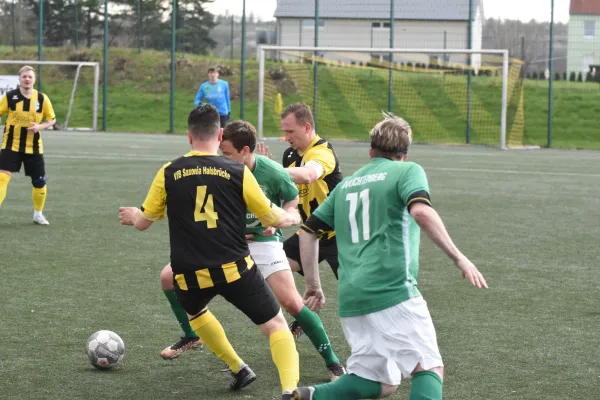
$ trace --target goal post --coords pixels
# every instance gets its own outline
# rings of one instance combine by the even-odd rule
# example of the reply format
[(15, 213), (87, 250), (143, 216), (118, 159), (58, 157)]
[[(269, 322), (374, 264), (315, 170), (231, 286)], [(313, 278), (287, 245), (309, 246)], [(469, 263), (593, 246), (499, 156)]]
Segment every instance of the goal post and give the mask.
[[(257, 130), (260, 138), (279, 137), (276, 120), (281, 103), (288, 104), (299, 100), (318, 108), (316, 126), (322, 136), (355, 139), (365, 138), (368, 131), (381, 117), (381, 110), (389, 111), (408, 120), (412, 127), (416, 142), (457, 144), (469, 142), (467, 131), (478, 132), (469, 143), (491, 145), (503, 148), (523, 146), (524, 124), (522, 61), (509, 58), (508, 50), (428, 49), (281, 46), (263, 45), (257, 49), (258, 63), (258, 111)], [(392, 109), (388, 110), (388, 92), (392, 97)]]
[[(99, 86), (100, 70), (98, 62), (59, 61), (18, 60), (0, 60), (0, 67), (4, 65), (15, 65), (22, 66), (26, 65), (37, 66), (42, 65), (58, 67), (73, 67), (66, 71), (56, 71), (57, 76), (53, 78), (65, 80), (69, 75), (73, 74), (73, 84), (70, 93), (69, 100), (64, 120), (60, 122), (62, 129), (69, 130), (88, 130), (97, 131)], [(85, 108), (91, 107), (91, 126), (72, 128), (70, 126), (75, 106), (75, 101), (78, 84), (82, 81), (81, 76), (83, 75), (81, 71), (83, 67), (90, 67), (93, 71), (93, 76), (91, 79), (92, 88), (91, 99), (85, 99), (92, 104), (87, 104)], [(66, 101), (66, 99), (58, 99), (51, 93), (48, 94), (51, 99), (55, 108), (58, 101)], [(5, 74), (5, 68), (2, 68), (0, 75)], [(43, 72), (48, 75), (48, 70)], [(77, 119), (82, 121), (82, 117)], [(16, 75), (17, 71), (12, 73)]]

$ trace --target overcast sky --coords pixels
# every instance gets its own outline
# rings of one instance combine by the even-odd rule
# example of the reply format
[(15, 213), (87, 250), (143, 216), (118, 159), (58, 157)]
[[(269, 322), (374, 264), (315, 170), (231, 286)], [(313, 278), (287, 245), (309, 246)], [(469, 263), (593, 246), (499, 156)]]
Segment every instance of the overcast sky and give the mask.
[[(484, 0), (484, 11), (486, 18), (519, 19), (525, 21), (533, 19), (540, 21), (549, 21), (551, 12), (551, 0)], [(265, 20), (272, 19), (277, 4), (277, 0), (246, 0), (247, 14), (251, 12)], [(242, 0), (216, 0), (207, 7), (210, 11), (217, 14), (224, 14), (226, 10), (236, 15), (242, 15)], [(567, 22), (569, 15), (569, 6), (570, 0), (555, 0), (555, 20), (558, 22)], [(304, 0), (308, 2), (313, 0)]]

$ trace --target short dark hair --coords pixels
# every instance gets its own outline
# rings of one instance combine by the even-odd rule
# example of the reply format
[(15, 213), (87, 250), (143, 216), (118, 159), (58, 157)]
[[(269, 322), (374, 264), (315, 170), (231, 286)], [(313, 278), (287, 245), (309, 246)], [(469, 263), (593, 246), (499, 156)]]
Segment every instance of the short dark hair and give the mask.
[(218, 72), (218, 70), (214, 67), (209, 67), (207, 72), (209, 73), (212, 72)]
[(297, 102), (287, 106), (281, 114), (281, 119), (285, 119), (288, 115), (293, 114), (296, 120), (296, 123), (300, 125), (302, 124), (309, 123), (314, 130), (315, 124), (313, 115), (311, 110), (309, 106), (302, 102)]
[(236, 120), (231, 122), (224, 128), (222, 140), (227, 140), (231, 142), (233, 146), (239, 153), (245, 146), (249, 147), (251, 152), (254, 152), (256, 145), (256, 141), (257, 133), (255, 128), (251, 123), (241, 120)]
[(220, 129), (220, 115), (215, 106), (207, 103), (203, 103), (191, 111), (188, 117), (188, 129), (194, 139), (202, 141), (210, 140), (216, 138)]

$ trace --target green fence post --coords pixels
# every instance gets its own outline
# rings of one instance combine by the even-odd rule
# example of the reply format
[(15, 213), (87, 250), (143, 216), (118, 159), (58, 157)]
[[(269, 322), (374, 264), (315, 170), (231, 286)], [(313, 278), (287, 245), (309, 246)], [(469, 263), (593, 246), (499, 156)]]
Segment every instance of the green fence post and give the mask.
[(137, 24), (136, 34), (137, 36), (136, 40), (137, 42), (137, 51), (141, 53), (141, 22), (142, 24), (141, 17), (141, 0), (137, 0), (136, 3)]
[(177, 0), (172, 0), (172, 18), (171, 41), (171, 68), (170, 91), (170, 120), (169, 133), (174, 133), (174, 119), (175, 97), (175, 88), (176, 80), (175, 82), (176, 62), (176, 41), (177, 37), (176, 32), (177, 25), (176, 21), (177, 13)]
[(103, 107), (102, 128), (103, 132), (107, 130), (107, 107), (108, 101), (107, 97), (108, 77), (108, 0), (104, 0), (104, 26), (103, 49)]
[(554, 69), (554, 11), (555, 1), (551, 0), (551, 18), (550, 27), (549, 62), (549, 80), (548, 103), (548, 130), (547, 147), (550, 148), (552, 144), (553, 113), (553, 91)]
[(242, 17), (241, 36), (241, 63), (240, 102), (240, 119), (244, 120), (245, 114), (245, 80), (246, 58), (246, 0), (243, 0)]
[[(39, 0), (39, 12), (38, 35), (38, 61), (43, 61), (43, 31), (44, 9), (44, 0)], [(42, 92), (42, 65), (38, 65), (37, 84), (37, 90)]]
[[(388, 111), (392, 113), (393, 103), (393, 54), (395, 53), (390, 53), (389, 81), (388, 102)], [(390, 49), (394, 48), (395, 44), (395, 1), (391, 0), (390, 3)]]
[(16, 5), (16, 0), (12, 0), (12, 6), (11, 10), (12, 16), (12, 32), (13, 52), (17, 51), (16, 50), (16, 9), (15, 11)]
[(74, 44), (76, 49), (78, 49), (78, 31), (79, 27), (78, 18), (78, 5), (77, 0), (73, 0), (74, 4), (74, 23), (75, 27), (74, 34), (75, 32), (74, 39)]
[[(317, 112), (318, 98), (318, 60), (317, 62), (318, 53), (316, 50), (313, 54), (313, 112), (314, 122), (315, 126), (313, 127), (316, 131), (317, 123), (317, 118), (318, 110)], [(314, 17), (314, 47), (318, 47), (319, 43), (319, 26), (320, 22), (319, 7), (319, 0), (315, 0), (314, 3), (315, 10)]]
[[(467, 88), (467, 106), (466, 129), (466, 143), (469, 144), (471, 143), (471, 133), (472, 111), (472, 77), (473, 73), (472, 68), (472, 55), (470, 52), (468, 55), (468, 65)], [(469, 0), (469, 10), (468, 33), (468, 49), (471, 50), (473, 49), (473, 0)]]

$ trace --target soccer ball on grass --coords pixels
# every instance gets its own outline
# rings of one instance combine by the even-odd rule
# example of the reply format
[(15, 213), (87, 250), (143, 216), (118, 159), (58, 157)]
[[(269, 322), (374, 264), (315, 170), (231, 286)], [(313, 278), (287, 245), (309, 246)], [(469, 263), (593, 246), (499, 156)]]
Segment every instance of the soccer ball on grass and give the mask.
[(91, 335), (88, 339), (86, 349), (86, 355), (93, 366), (103, 370), (112, 368), (118, 365), (122, 362), (124, 355), (124, 342), (117, 333), (107, 330), (100, 330)]

